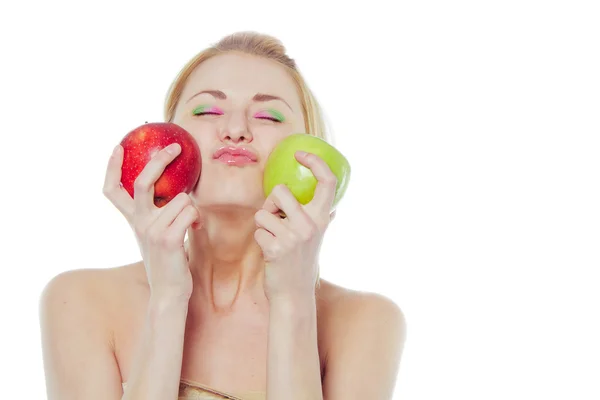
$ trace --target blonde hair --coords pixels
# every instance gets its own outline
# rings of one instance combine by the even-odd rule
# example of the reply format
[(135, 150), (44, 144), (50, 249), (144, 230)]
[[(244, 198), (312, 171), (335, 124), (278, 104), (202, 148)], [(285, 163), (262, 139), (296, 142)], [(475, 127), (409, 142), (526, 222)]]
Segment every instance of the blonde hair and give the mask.
[[(331, 142), (333, 137), (326, 127), (326, 123), (322, 109), (300, 72), (294, 59), (289, 57), (285, 48), (281, 41), (270, 35), (249, 31), (243, 31), (228, 35), (215, 44), (201, 51), (185, 64), (172, 83), (167, 93), (164, 108), (164, 120), (172, 123), (175, 111), (188, 78), (201, 63), (215, 56), (229, 52), (239, 52), (272, 60), (278, 63), (287, 71), (293, 80), (300, 97), (306, 133)], [(317, 278), (315, 289), (320, 286), (320, 266), (317, 266)]]
[(275, 37), (265, 34), (249, 31), (244, 31), (228, 35), (215, 44), (203, 50), (186, 63), (177, 75), (168, 90), (164, 107), (164, 120), (172, 123), (176, 108), (188, 78), (201, 63), (215, 56), (229, 52), (240, 52), (246, 54), (265, 58), (276, 62), (285, 69), (293, 80), (300, 97), (306, 133), (316, 136), (330, 142), (332, 138), (327, 128), (321, 107), (301, 74), (294, 59), (289, 57), (283, 44)]

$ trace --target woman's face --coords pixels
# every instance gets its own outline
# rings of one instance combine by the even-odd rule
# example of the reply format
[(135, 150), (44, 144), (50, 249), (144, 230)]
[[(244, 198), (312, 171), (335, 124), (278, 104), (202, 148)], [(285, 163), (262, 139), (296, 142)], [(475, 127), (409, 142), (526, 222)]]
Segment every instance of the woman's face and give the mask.
[(200, 147), (202, 158), (202, 171), (199, 183), (190, 195), (199, 207), (226, 206), (233, 205), (257, 209), (264, 203), (262, 184), (263, 169), (268, 156), (278, 142), (292, 133), (305, 132), (305, 128), (300, 98), (293, 80), (282, 67), (270, 60), (243, 54), (229, 53), (214, 57), (202, 63), (189, 77), (175, 112), (174, 122), (190, 132)]

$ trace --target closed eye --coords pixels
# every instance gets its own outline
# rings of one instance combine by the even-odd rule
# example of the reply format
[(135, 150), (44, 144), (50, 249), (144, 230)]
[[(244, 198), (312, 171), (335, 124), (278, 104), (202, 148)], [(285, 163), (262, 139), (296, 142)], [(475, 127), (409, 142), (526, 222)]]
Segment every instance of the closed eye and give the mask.
[(258, 119), (269, 120), (276, 122), (283, 122), (278, 119), (273, 117), (267, 116), (259, 116), (255, 117)]
[(204, 105), (203, 105), (196, 107), (192, 112), (193, 115), (223, 115), (223, 111), (217, 107)]
[(264, 119), (279, 123), (285, 121), (285, 117), (281, 113), (276, 110), (270, 109), (271, 110), (264, 111), (258, 112), (260, 113), (255, 114), (255, 118), (260, 119)]

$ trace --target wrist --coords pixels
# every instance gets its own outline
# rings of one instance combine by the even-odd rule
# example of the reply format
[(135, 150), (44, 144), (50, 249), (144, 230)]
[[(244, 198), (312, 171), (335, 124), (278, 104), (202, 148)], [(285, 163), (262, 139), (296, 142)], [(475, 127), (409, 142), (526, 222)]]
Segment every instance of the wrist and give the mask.
[(159, 293), (155, 292), (151, 293), (148, 304), (149, 310), (154, 314), (158, 314), (167, 313), (171, 312), (175, 310), (183, 310), (187, 311), (189, 303), (190, 296), (185, 295), (181, 294), (169, 293)]
[(150, 285), (150, 298), (162, 302), (186, 302), (190, 300), (193, 290), (191, 286), (188, 289), (187, 285), (182, 286), (178, 285)]
[(307, 315), (311, 315), (312, 311), (316, 311), (316, 296), (314, 292), (308, 292), (310, 293), (278, 295), (269, 299), (269, 303), (272, 313), (278, 313), (289, 316), (296, 317)]

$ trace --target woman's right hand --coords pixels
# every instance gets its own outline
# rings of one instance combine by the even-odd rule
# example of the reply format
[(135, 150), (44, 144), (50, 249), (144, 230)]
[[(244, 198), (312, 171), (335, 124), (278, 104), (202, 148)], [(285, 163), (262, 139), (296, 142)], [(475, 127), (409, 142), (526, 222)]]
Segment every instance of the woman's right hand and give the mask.
[(192, 277), (189, 267), (187, 250), (184, 241), (186, 231), (194, 222), (201, 223), (200, 215), (188, 194), (181, 192), (162, 208), (156, 207), (154, 203), (154, 185), (168, 164), (174, 160), (181, 151), (180, 144), (174, 143), (157, 152), (144, 168), (134, 183), (134, 199), (121, 185), (121, 171), (123, 159), (123, 148), (119, 144), (115, 149), (108, 164), (103, 191), (104, 195), (114, 204), (125, 217), (135, 233), (141, 251), (152, 296), (185, 296), (190, 297), (193, 289)]

